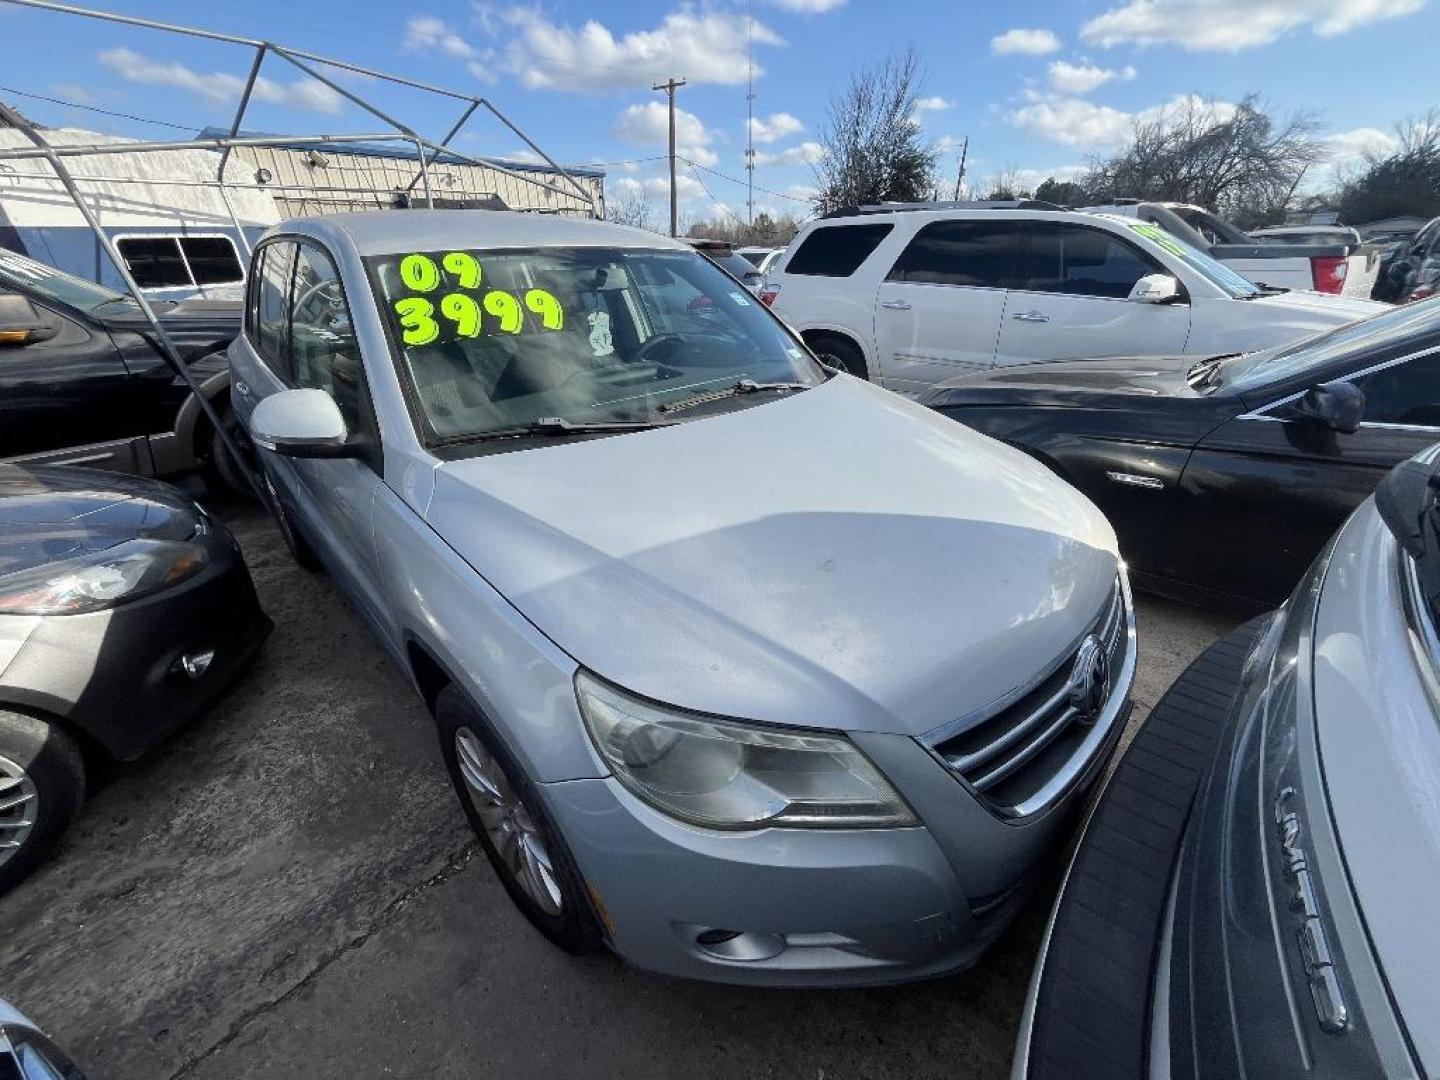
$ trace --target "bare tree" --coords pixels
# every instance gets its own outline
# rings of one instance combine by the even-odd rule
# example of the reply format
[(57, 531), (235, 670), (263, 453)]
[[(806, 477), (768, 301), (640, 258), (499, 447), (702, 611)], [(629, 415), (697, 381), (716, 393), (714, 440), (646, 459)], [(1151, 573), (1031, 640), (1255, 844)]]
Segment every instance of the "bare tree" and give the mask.
[(830, 103), (819, 139), (825, 152), (814, 169), (818, 192), (815, 205), (822, 212), (850, 206), (892, 201), (919, 201), (935, 190), (935, 168), (939, 153), (924, 138), (914, 119), (922, 79), (918, 55), (913, 49), (886, 58), (878, 67), (853, 73), (846, 89)]
[(612, 201), (607, 200), (605, 216), (608, 221), (619, 224), (652, 231), (659, 231), (656, 221), (654, 206), (638, 191), (625, 191), (620, 197)]
[(1309, 168), (1324, 156), (1314, 115), (1301, 112), (1282, 122), (1271, 116), (1253, 93), (1231, 110), (1193, 97), (1180, 106), (1135, 122), (1131, 144), (1111, 159), (1095, 162), (1080, 183), (1095, 199), (1129, 197), (1197, 203), (1241, 219), (1279, 218)]

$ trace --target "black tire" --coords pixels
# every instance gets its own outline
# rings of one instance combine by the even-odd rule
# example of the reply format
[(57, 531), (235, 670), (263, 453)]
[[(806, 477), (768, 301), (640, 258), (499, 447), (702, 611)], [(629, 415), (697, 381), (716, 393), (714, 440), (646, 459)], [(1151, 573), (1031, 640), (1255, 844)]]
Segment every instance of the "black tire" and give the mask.
[[(20, 800), (17, 804), (0, 811), (0, 844), (21, 837), (18, 848), (0, 850), (0, 895), (20, 882), (47, 856), (76, 815), (84, 801), (86, 780), (82, 753), (73, 739), (57, 726), (31, 716), (0, 709), (0, 771), (0, 806)], [(16, 824), (29, 819), (28, 828)]]
[[(203, 462), (203, 472), (206, 485), (211, 494), (219, 498), (232, 497), (255, 501), (255, 493), (247, 477), (235, 460), (219, 430), (207, 418), (202, 421), (203, 429), (198, 439), (197, 452)], [(239, 448), (252, 472), (259, 466), (242, 426), (223, 397), (212, 402), (229, 437)]]
[(814, 333), (805, 337), (806, 342), (822, 363), (832, 368), (838, 369), (858, 378), (868, 380), (868, 371), (863, 353), (854, 342), (840, 335), (827, 333)]
[(308, 572), (315, 573), (323, 569), (323, 565), (306, 539), (293, 525), (269, 477), (262, 473), (261, 482), (268, 494), (275, 523), (288, 552), (297, 565)]
[[(499, 880), (522, 913), (547, 939), (568, 953), (579, 955), (595, 951), (603, 941), (581, 877), (531, 781), (492, 730), (487, 720), (454, 685), (443, 688), (435, 700), (434, 712), (442, 755), (460, 803)], [(558, 889), (558, 912), (547, 911), (526, 890), (510, 860), (496, 846), (471, 793), (473, 789), (461, 771), (459, 735), (466, 732), (476, 737), (491, 760), (501, 769), (525, 815), (524, 835), (542, 841), (542, 852), (549, 855), (550, 879)], [(512, 824), (511, 836), (520, 836)]]

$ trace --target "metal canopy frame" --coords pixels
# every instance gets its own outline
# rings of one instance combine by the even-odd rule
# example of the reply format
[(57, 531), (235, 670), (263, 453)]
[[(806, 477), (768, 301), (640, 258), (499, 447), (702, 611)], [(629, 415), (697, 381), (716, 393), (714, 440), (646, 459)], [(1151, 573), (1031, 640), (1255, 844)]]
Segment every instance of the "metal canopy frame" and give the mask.
[[(598, 202), (576, 179), (487, 99), (271, 42), (45, 0), (0, 0), (7, 4), (241, 46), (255, 51), (227, 137), (60, 146), (49, 143), (39, 128), (5, 103), (0, 101), (0, 120), (25, 134), (32, 147), (0, 149), (0, 160), (41, 159), (47, 162), (106, 253), (151, 328), (165, 358), (193, 394), (260, 502), (275, 511), (264, 485), (259, 482), (217, 410), (206, 397), (115, 246), (88, 205), (64, 159), (109, 154), (205, 149), (221, 151), (215, 183), (247, 256), (252, 248), (226, 193), (225, 167), (234, 147), (267, 147), (396, 141), (415, 144), (419, 168), (404, 191), (407, 196), (420, 183), (426, 207), (433, 206), (429, 170), (442, 154), (466, 164), (490, 169), (567, 198), (577, 197), (589, 207), (591, 216), (601, 216)], [(241, 135), (244, 118), (267, 54), (275, 56), (385, 124), (391, 130), (367, 135), (263, 136)], [(319, 69), (324, 67), (464, 102), (463, 113), (439, 142), (429, 140)], [(567, 182), (569, 190), (496, 162), (455, 150), (450, 144), (474, 114), (483, 107)]]

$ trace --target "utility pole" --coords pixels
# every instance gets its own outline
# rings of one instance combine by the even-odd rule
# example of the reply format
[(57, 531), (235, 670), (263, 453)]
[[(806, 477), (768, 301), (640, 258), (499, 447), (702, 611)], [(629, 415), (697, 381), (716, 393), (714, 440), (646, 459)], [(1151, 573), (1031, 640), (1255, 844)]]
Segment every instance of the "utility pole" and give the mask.
[(685, 79), (677, 80), (672, 76), (667, 82), (652, 86), (655, 91), (666, 91), (668, 100), (669, 138), (670, 215), (670, 235), (675, 238), (678, 234), (678, 209), (676, 179), (676, 131), (675, 108), (675, 90), (686, 85)]
[(954, 196), (954, 200), (958, 202), (960, 198), (968, 151), (968, 134), (964, 139), (962, 146), (962, 151), (960, 155)]
[(747, 104), (747, 147), (745, 152), (747, 176), (747, 224), (753, 231), (754, 219), (754, 202), (753, 195), (754, 185), (755, 153), (753, 142), (754, 101), (755, 99), (753, 77), (753, 28), (754, 24), (753, 11), (753, 0), (750, 1), (747, 7), (747, 53), (748, 75)]

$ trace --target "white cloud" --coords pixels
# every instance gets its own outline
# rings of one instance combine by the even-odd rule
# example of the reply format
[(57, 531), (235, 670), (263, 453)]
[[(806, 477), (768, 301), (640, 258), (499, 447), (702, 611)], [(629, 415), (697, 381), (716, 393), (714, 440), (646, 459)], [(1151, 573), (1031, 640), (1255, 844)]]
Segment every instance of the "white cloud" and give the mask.
[[(99, 62), (127, 82), (150, 85), (171, 86), (194, 94), (215, 105), (232, 105), (237, 103), (245, 83), (244, 79), (236, 75), (220, 72), (201, 74), (180, 63), (153, 60), (122, 46), (98, 53)], [(341, 110), (344, 98), (323, 84), (307, 77), (285, 84), (260, 76), (256, 81), (252, 92), (254, 100), (302, 110), (335, 114)]]
[(844, 4), (846, 0), (769, 0), (777, 7), (792, 12), (807, 14), (813, 14), (824, 13), (838, 8)]
[(819, 195), (819, 190), (813, 186), (802, 184), (792, 184), (786, 188), (784, 193), (793, 199), (801, 199), (809, 201), (814, 199)]
[[(641, 104), (633, 104), (624, 109), (611, 130), (614, 137), (630, 144), (640, 146), (668, 146), (668, 110), (666, 105), (655, 100)], [(707, 167), (718, 164), (718, 156), (711, 147), (712, 134), (697, 116), (677, 107), (675, 111), (677, 154)]]
[[(743, 16), (718, 12), (699, 12), (686, 8), (667, 14), (657, 28), (617, 35), (593, 18), (580, 27), (551, 23), (538, 9), (515, 7), (500, 15), (510, 39), (503, 52), (503, 65), (530, 88), (595, 91), (645, 87), (672, 76), (682, 76), (692, 83), (743, 84), (747, 78), (747, 20)], [(752, 25), (756, 45), (783, 46), (783, 39), (757, 20)], [(764, 73), (757, 63), (755, 74)]]
[(1122, 111), (1076, 98), (1061, 98), (1028, 105), (1010, 113), (1009, 118), (1016, 126), (1047, 140), (1073, 146), (1108, 148), (1121, 144), (1131, 134), (1133, 117)]
[(1137, 74), (1134, 68), (1128, 66), (1117, 71), (1088, 64), (1075, 65), (1064, 61), (1053, 61), (1048, 67), (1050, 86), (1055, 92), (1066, 95), (1083, 95), (1115, 79), (1133, 80)]
[(1058, 36), (1048, 29), (1028, 29), (1019, 28), (1010, 30), (991, 39), (991, 52), (999, 54), (1045, 55), (1059, 50), (1061, 44)]
[(755, 142), (765, 144), (772, 143), (804, 131), (804, 124), (792, 114), (782, 113), (772, 113), (769, 117), (754, 117), (749, 120), (751, 136)]
[(932, 96), (918, 99), (916, 105), (917, 112), (943, 111), (954, 108), (955, 103), (939, 96)]
[(475, 47), (452, 29), (442, 19), (424, 15), (414, 15), (407, 22), (403, 45), (408, 51), (437, 52), (450, 57), (465, 60), (475, 58), (480, 53)]
[[(709, 197), (703, 185), (691, 176), (679, 173), (676, 178), (677, 200), (683, 202)], [(670, 189), (668, 176), (658, 176), (645, 179), (641, 184), (641, 189), (647, 198), (662, 198), (668, 200)]]
[(1322, 36), (1336, 35), (1370, 23), (1411, 14), (1425, 6), (1426, 0), (1129, 0), (1085, 23), (1080, 34), (1084, 40), (1108, 47), (1119, 44), (1145, 45), (1173, 43), (1192, 51), (1237, 51), (1269, 43), (1288, 32), (1307, 27)]
[(1179, 95), (1169, 101), (1132, 113), (1072, 97), (1042, 99), (1008, 114), (1010, 122), (1042, 138), (1065, 145), (1108, 150), (1124, 144), (1130, 137), (1136, 123), (1149, 123), (1188, 109), (1205, 109), (1216, 121), (1222, 121), (1234, 114), (1236, 108), (1232, 103), (1205, 100), (1195, 95)]
[(1334, 133), (1323, 138), (1329, 161), (1338, 164), (1355, 161), (1371, 155), (1380, 156), (1396, 150), (1399, 140), (1394, 134), (1372, 127), (1363, 127), (1354, 130)]
[(778, 165), (787, 166), (812, 165), (818, 163), (824, 156), (823, 146), (810, 140), (792, 147), (773, 153), (757, 151), (754, 162), (758, 166)]

